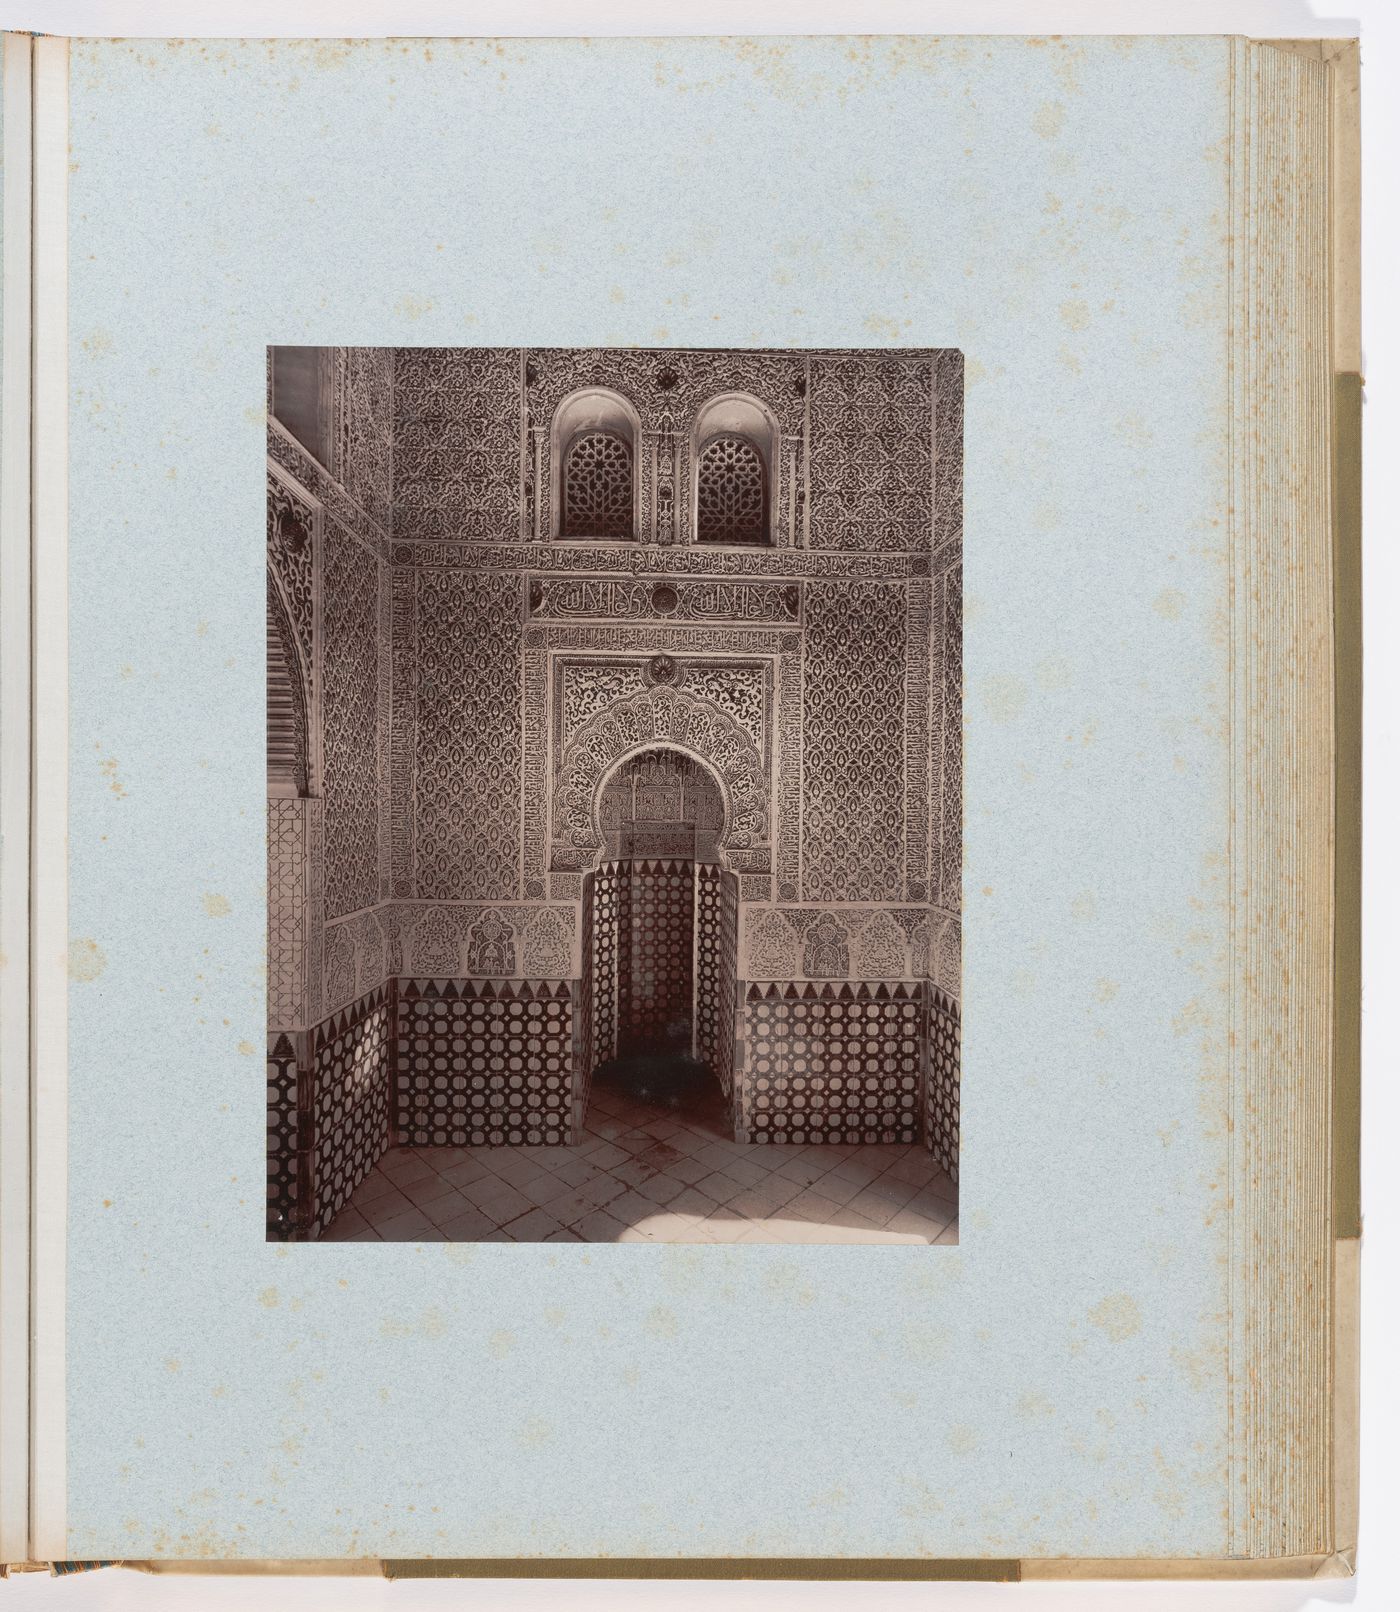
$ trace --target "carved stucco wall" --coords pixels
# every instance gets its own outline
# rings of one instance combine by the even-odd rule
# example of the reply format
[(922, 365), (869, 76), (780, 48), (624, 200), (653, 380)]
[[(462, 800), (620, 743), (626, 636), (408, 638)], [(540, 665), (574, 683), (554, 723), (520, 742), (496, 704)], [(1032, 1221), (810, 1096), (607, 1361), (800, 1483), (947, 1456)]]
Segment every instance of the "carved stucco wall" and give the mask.
[[(592, 863), (596, 845), (576, 846), (603, 767), (617, 758), (618, 724), (637, 718), (649, 731), (693, 700), (739, 723), (761, 758), (764, 824), (751, 845), (733, 845), (745, 899), (896, 904), (953, 899), (960, 859), (960, 674), (961, 356), (950, 352), (821, 354), (447, 349), (399, 351), (395, 361), (396, 440), (394, 785), (394, 895), (451, 900), (578, 899), (573, 873)], [(590, 386), (618, 392), (638, 418), (639, 542), (558, 541), (549, 506), (551, 417), (561, 401)], [(739, 550), (696, 545), (687, 514), (693, 425), (705, 401), (727, 391), (754, 397), (776, 422), (777, 547)], [(647, 696), (645, 664), (660, 653), (680, 664), (683, 699)], [(675, 520), (661, 532), (656, 513), (668, 486)]]

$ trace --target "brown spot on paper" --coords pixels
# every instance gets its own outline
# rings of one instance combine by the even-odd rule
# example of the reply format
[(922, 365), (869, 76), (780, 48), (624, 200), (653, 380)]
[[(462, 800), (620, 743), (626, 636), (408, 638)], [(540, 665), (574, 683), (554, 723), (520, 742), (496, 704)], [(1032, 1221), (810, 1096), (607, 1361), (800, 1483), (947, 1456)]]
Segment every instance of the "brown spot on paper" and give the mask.
[(95, 980), (103, 973), (107, 965), (105, 953), (95, 940), (88, 938), (77, 938), (70, 943), (67, 970), (70, 979), (76, 982), (85, 983)]
[(1137, 1302), (1128, 1294), (1116, 1294), (1105, 1299), (1089, 1311), (1089, 1320), (1096, 1326), (1104, 1330), (1112, 1341), (1121, 1342), (1135, 1335), (1141, 1330), (1141, 1313)]

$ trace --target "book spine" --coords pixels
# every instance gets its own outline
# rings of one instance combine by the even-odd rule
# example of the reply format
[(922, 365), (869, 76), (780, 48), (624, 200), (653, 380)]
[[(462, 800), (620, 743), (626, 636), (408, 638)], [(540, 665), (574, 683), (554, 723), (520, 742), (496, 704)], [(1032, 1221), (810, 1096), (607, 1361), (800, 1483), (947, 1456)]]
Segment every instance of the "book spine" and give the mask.
[(0, 1273), (0, 1563), (22, 1562), (29, 1557), (31, 1171), (30, 1004), (30, 673), (31, 617), (30, 477), (32, 116), (33, 40), (18, 33), (4, 35), (0, 79), (0, 238), (3, 242), (0, 272), (0, 960)]

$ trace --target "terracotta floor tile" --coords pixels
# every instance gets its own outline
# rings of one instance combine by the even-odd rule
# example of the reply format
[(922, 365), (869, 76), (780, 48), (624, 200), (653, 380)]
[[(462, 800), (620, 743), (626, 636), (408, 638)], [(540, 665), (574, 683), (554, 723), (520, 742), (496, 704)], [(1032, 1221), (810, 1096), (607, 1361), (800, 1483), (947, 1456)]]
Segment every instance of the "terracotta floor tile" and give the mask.
[(603, 1084), (592, 1093), (583, 1139), (576, 1145), (402, 1147), (390, 1151), (365, 1178), (325, 1234), (326, 1241), (557, 1241), (815, 1244), (948, 1244), (957, 1242), (957, 1188), (921, 1144), (735, 1143), (715, 1090), (713, 1111), (647, 1104)]
[(887, 1197), (872, 1192), (867, 1188), (846, 1204), (844, 1208), (858, 1213), (880, 1225), (885, 1225), (904, 1206)]
[(761, 1222), (777, 1209), (778, 1205), (751, 1189), (745, 1189), (727, 1201), (724, 1206), (727, 1211), (748, 1220)]
[(592, 1178), (599, 1169), (590, 1161), (575, 1156), (570, 1162), (551, 1172), (555, 1181), (570, 1186), (576, 1187), (582, 1182)]
[[(409, 1199), (390, 1182), (386, 1191), (374, 1197), (371, 1203), (364, 1205), (361, 1211), (376, 1224), (394, 1215), (410, 1211), (413, 1207)], [(351, 1200), (351, 1206), (358, 1208), (362, 1207), (356, 1194)]]
[(425, 1210), (437, 1200), (449, 1196), (457, 1196), (458, 1189), (453, 1183), (440, 1176), (433, 1175), (425, 1179), (408, 1184), (404, 1189), (405, 1194), (414, 1205)]
[(357, 1205), (373, 1202), (381, 1198), (388, 1193), (397, 1191), (393, 1181), (376, 1168), (361, 1182), (352, 1195), (351, 1202)]
[(374, 1225), (384, 1241), (405, 1241), (416, 1242), (437, 1229), (421, 1211), (414, 1210), (391, 1217)]
[(628, 1153), (608, 1142), (603, 1142), (586, 1151), (584, 1155), (591, 1166), (605, 1169), (616, 1163), (621, 1163), (629, 1157)]
[(636, 1185), (635, 1191), (657, 1204), (665, 1205), (685, 1190), (688, 1183), (670, 1173), (652, 1175)]
[(865, 1190), (865, 1183), (853, 1181), (836, 1175), (835, 1172), (828, 1172), (813, 1183), (813, 1190), (837, 1203), (846, 1203)]
[(438, 1223), (441, 1230), (450, 1241), (473, 1241), (496, 1228), (496, 1222), (471, 1205), (467, 1205), (455, 1216)]
[(931, 1195), (941, 1198), (955, 1206), (958, 1201), (958, 1187), (941, 1167), (939, 1171), (921, 1190)]
[(782, 1212), (785, 1218), (792, 1218), (810, 1221), (828, 1220), (841, 1212), (842, 1206), (823, 1196), (814, 1189), (810, 1188), (783, 1206)]
[(830, 1169), (811, 1158), (795, 1158), (786, 1160), (777, 1167), (775, 1173), (804, 1185), (810, 1185), (828, 1173)]
[(628, 1190), (627, 1186), (606, 1172), (579, 1186), (579, 1195), (599, 1207)]
[(548, 1212), (565, 1226), (571, 1225), (594, 1213), (599, 1206), (593, 1201), (574, 1192), (550, 1200), (546, 1207)]
[(670, 1212), (690, 1218), (702, 1219), (708, 1217), (717, 1207), (716, 1201), (698, 1189), (690, 1187), (681, 1193), (668, 1206)]
[(887, 1224), (886, 1230), (898, 1233), (908, 1233), (920, 1236), (925, 1243), (933, 1243), (948, 1222), (942, 1217), (935, 1219), (902, 1208)]
[(553, 1175), (546, 1173), (534, 1180), (518, 1183), (517, 1190), (535, 1206), (542, 1206), (563, 1193), (569, 1193), (574, 1190), (566, 1183), (562, 1183)]
[(503, 1227), (515, 1241), (532, 1242), (541, 1241), (552, 1232), (565, 1229), (562, 1224), (545, 1210), (535, 1208), (511, 1221), (506, 1222)]
[(409, 1183), (436, 1175), (436, 1170), (410, 1150), (401, 1150), (389, 1158), (381, 1167), (382, 1173), (396, 1185), (402, 1188)]
[(469, 1156), (460, 1162), (449, 1166), (440, 1172), (441, 1178), (450, 1182), (459, 1187), (495, 1174), (479, 1157)]
[(645, 1163), (638, 1157), (610, 1167), (608, 1172), (613, 1178), (622, 1182), (629, 1187), (634, 1187), (657, 1173), (653, 1167)]
[(773, 1169), (752, 1158), (733, 1157), (722, 1166), (722, 1172), (740, 1182), (742, 1186), (751, 1187), (767, 1179), (775, 1173)]
[(718, 1202), (723, 1202), (743, 1191), (745, 1185), (726, 1173), (715, 1171), (695, 1184), (697, 1188)]
[(866, 1194), (872, 1194), (886, 1199), (899, 1208), (903, 1208), (920, 1189), (914, 1184), (895, 1177), (888, 1172), (867, 1184), (864, 1190)]
[(464, 1190), (464, 1195), (483, 1212), (502, 1224), (533, 1207), (529, 1199), (505, 1182), (499, 1181), (493, 1184), (475, 1183)]
[(694, 1183), (712, 1172), (710, 1166), (694, 1156), (684, 1155), (667, 1169), (667, 1174), (674, 1178), (687, 1183)]
[(654, 1201), (635, 1191), (629, 1191), (609, 1201), (606, 1205), (607, 1212), (624, 1223), (630, 1225), (636, 1224), (639, 1220), (648, 1219), (656, 1214), (657, 1207)]
[[(770, 1205), (768, 1213), (773, 1213), (802, 1194), (805, 1189), (799, 1183), (778, 1174), (771, 1174), (747, 1190), (745, 1196)], [(738, 1200), (730, 1200), (732, 1205)]]
[(357, 1234), (370, 1229), (369, 1223), (360, 1212), (352, 1208), (344, 1208), (336, 1217), (320, 1240), (333, 1242), (349, 1240)]
[(863, 1154), (851, 1154), (831, 1169), (830, 1173), (839, 1177), (857, 1182), (863, 1185), (883, 1174), (884, 1164), (868, 1158)]
[(572, 1227), (583, 1240), (593, 1242), (615, 1242), (626, 1227), (603, 1209), (598, 1209)]
[(717, 1243), (737, 1243), (752, 1226), (752, 1222), (745, 1219), (727, 1219), (712, 1216), (700, 1223), (705, 1229), (710, 1239)]

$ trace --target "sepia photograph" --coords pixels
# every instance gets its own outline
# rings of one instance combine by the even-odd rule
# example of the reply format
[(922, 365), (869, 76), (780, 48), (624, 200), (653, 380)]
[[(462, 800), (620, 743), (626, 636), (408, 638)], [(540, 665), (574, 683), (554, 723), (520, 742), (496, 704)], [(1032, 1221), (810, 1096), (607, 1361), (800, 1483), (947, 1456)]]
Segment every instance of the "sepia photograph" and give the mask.
[(297, 1241), (942, 1244), (958, 1242), (962, 832), (962, 354), (956, 351), (281, 347), (268, 349), (267, 576), (268, 966), (268, 1238)]

